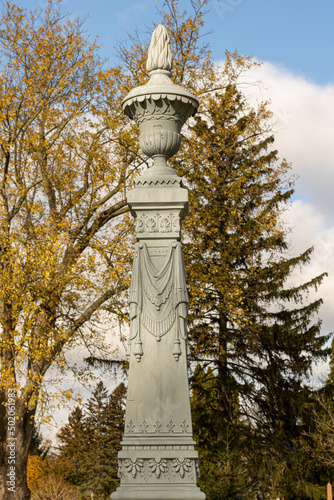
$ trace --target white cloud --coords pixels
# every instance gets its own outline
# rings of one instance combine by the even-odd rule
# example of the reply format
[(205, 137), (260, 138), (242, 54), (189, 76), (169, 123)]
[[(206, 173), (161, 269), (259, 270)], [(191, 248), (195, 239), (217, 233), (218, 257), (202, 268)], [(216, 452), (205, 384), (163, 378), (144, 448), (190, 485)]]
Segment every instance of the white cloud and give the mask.
[(318, 85), (288, 71), (283, 67), (275, 65), (266, 61), (261, 67), (253, 70), (249, 74), (246, 80), (261, 82), (259, 86), (246, 89), (246, 92), (251, 93), (253, 100), (270, 100), (274, 118), (276, 134), (276, 146), (281, 156), (292, 162), (294, 171), (299, 177), (296, 187), (297, 198), (308, 199), (322, 214), (326, 223), (334, 224), (332, 205), (332, 187), (334, 183), (334, 142), (333, 138), (334, 128), (334, 84), (329, 84), (324, 86)]
[[(309, 300), (321, 297), (324, 303), (319, 312), (319, 316), (323, 321), (322, 330), (324, 334), (334, 330), (334, 311), (332, 307), (334, 292), (334, 214), (332, 198), (334, 182), (334, 84), (318, 85), (290, 72), (283, 67), (265, 61), (261, 67), (251, 70), (245, 79), (244, 91), (249, 97), (252, 105), (268, 99), (272, 111), (275, 136), (275, 145), (281, 157), (292, 163), (292, 173), (299, 175), (295, 187), (294, 200), (290, 209), (283, 214), (283, 221), (293, 230), (289, 236), (291, 243), (291, 255), (298, 255), (309, 247), (314, 246), (311, 262), (300, 271), (296, 270), (291, 277), (292, 283), (302, 283), (324, 272), (328, 273), (317, 293), (310, 293)], [(328, 372), (328, 364), (322, 363), (314, 367), (314, 375), (321, 378)]]
[(294, 285), (300, 284), (306, 282), (323, 273), (327, 273), (329, 275), (324, 278), (323, 282), (318, 291), (310, 293), (309, 300), (321, 297), (324, 302), (319, 313), (320, 317), (323, 321), (322, 329), (324, 334), (334, 330), (334, 310), (332, 307), (332, 298), (334, 294), (334, 227), (325, 227), (323, 214), (313, 205), (307, 202), (300, 200), (293, 202), (291, 208), (283, 214), (283, 219), (287, 227), (291, 227), (292, 231), (290, 235), (291, 247), (290, 256), (298, 255), (313, 245), (314, 249), (310, 263), (304, 266), (302, 270), (296, 269), (291, 278), (290, 282)]
[(291, 231), (291, 232), (288, 238), (291, 244), (291, 251), (294, 255), (299, 254), (315, 244), (314, 236), (320, 233), (324, 228), (324, 219), (322, 215), (315, 207), (315, 206), (307, 202), (300, 200), (296, 200), (292, 202), (291, 208), (283, 213), (282, 218), (287, 229)]

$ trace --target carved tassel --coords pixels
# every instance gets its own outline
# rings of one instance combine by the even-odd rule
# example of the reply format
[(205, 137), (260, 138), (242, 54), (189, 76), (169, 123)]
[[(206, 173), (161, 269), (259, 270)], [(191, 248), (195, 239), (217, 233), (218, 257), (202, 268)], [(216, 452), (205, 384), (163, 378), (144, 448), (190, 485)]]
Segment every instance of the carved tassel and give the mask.
[(140, 362), (143, 355), (142, 342), (139, 338), (135, 343), (134, 354), (136, 358), (137, 362)]
[(174, 358), (177, 362), (178, 361), (180, 356), (182, 353), (180, 345), (181, 344), (179, 339), (177, 339), (174, 341), (173, 354)]

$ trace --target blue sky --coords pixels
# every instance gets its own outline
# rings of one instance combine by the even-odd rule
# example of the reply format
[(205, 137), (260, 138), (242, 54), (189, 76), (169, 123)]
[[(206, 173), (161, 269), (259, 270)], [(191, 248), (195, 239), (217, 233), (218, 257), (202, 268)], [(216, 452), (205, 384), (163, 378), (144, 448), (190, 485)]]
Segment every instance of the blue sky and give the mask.
[[(206, 37), (211, 46), (214, 59), (221, 60), (226, 49), (233, 52), (236, 48), (241, 54), (253, 54), (256, 58), (278, 64), (311, 81), (322, 85), (334, 81), (334, 58), (333, 54), (334, 40), (333, 22), (334, 18), (334, 0), (250, 0), (209, 0), (206, 18), (206, 29), (214, 32)], [(83, 17), (89, 13), (90, 17), (86, 25), (89, 33), (94, 37), (98, 35), (103, 46), (103, 57), (110, 57), (110, 62), (114, 62), (113, 49), (118, 40), (125, 40), (127, 32), (132, 33), (136, 29), (145, 31), (145, 25), (149, 26), (152, 21), (159, 22), (159, 18), (156, 14), (156, 6), (163, 6), (163, 0), (122, 1), (118, 0), (63, 0), (63, 6), (75, 16)], [(44, 8), (48, 0), (19, 0), (22, 6), (33, 9)], [(189, 0), (181, 0), (180, 5), (185, 9), (191, 9)]]

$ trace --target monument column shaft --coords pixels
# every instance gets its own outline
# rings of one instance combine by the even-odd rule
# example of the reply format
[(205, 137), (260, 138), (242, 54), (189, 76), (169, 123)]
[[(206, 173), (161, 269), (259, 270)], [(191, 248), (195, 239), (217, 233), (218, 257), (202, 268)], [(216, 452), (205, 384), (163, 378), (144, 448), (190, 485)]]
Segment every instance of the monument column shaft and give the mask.
[[(135, 219), (137, 237), (129, 296), (130, 318), (130, 331), (128, 347), (129, 375), (124, 435), (119, 454), (119, 467), (120, 487), (110, 496), (114, 500), (204, 500), (205, 496), (197, 486), (198, 466), (198, 454), (194, 447), (192, 428), (187, 367), (187, 327), (188, 299), (181, 243), (181, 222), (188, 210), (188, 195), (175, 171), (168, 166), (166, 160), (178, 150), (180, 143), (180, 130), (186, 118), (195, 112), (198, 104), (194, 96), (184, 89), (173, 84), (169, 77), (172, 59), (169, 55), (168, 36), (164, 27), (158, 26), (153, 35), (147, 64), (151, 65), (149, 84), (132, 91), (123, 102), (124, 111), (137, 121), (141, 131), (140, 140), (141, 148), (154, 159), (154, 165), (135, 180), (135, 188), (128, 193), (128, 204)], [(155, 62), (155, 57), (166, 62), (159, 66)], [(157, 48), (164, 53), (164, 58), (159, 57)]]

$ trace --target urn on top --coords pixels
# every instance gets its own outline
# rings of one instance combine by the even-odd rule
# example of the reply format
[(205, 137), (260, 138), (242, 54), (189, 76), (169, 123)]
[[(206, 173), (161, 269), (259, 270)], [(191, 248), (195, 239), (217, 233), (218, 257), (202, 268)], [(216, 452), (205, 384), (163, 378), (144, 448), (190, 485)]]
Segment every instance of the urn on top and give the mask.
[(124, 113), (134, 120), (139, 127), (140, 133), (139, 140), (142, 151), (154, 160), (153, 166), (149, 169), (149, 173), (161, 177), (177, 175), (167, 164), (167, 159), (174, 155), (179, 149), (181, 141), (181, 129), (186, 120), (191, 116), (195, 114), (198, 107), (198, 100), (186, 89), (173, 83), (170, 79), (173, 61), (167, 30), (163, 25), (158, 25), (154, 30), (149, 47), (146, 67), (150, 78), (147, 84), (131, 90), (122, 103)]

